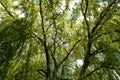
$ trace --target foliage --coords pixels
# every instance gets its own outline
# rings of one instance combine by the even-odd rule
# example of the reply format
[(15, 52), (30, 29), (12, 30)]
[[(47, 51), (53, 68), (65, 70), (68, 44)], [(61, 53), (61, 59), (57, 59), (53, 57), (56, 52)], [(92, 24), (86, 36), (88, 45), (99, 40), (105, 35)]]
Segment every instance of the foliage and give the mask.
[(88, 0), (48, 0), (0, 0), (0, 80), (58, 80), (114, 80), (120, 80), (120, 26), (119, 28), (120, 20), (119, 22), (120, 16), (120, 0), (91, 0), (91, 2)]

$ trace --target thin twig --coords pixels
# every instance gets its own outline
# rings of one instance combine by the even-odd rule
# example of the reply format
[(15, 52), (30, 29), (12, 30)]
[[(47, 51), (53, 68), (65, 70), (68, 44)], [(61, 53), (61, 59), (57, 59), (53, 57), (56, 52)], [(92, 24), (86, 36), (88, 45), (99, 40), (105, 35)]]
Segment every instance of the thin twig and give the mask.
[(67, 54), (65, 58), (58, 64), (58, 68), (63, 62), (65, 62), (75, 47), (81, 40), (78, 40), (73, 46)]
[(16, 18), (11, 14), (10, 10), (9, 12), (7, 8), (0, 0), (0, 4), (4, 7), (5, 10), (9, 15), (10, 16), (13, 18)]

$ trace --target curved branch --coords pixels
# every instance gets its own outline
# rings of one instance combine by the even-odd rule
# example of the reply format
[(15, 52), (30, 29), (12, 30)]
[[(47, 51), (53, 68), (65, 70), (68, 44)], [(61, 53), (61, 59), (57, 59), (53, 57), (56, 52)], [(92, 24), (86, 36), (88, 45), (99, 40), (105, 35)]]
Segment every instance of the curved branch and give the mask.
[(116, 2), (116, 0), (112, 1), (114, 2), (111, 2), (111, 4), (109, 4), (107, 8), (103, 10), (100, 14), (99, 19), (94, 27), (93, 26), (92, 33), (94, 33), (96, 29), (97, 29), (99, 25), (103, 20), (104, 18), (107, 14), (111, 8)]

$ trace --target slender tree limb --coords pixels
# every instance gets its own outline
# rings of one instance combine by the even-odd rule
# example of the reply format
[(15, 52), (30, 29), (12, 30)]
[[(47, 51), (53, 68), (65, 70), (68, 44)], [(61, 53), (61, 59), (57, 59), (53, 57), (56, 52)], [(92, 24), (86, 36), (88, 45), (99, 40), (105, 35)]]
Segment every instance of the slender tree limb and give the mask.
[(47, 69), (46, 80), (50, 80), (50, 72), (51, 74), (50, 67), (50, 57), (48, 51), (46, 39), (46, 35), (44, 25), (44, 19), (42, 7), (42, 0), (40, 0), (39, 5), (40, 10), (41, 22), (42, 29), (44, 40), (44, 49), (46, 56), (46, 61)]
[(89, 23), (86, 16), (87, 15), (88, 5), (88, 0), (84, 0), (86, 1), (86, 5), (85, 12), (83, 11), (83, 5), (82, 7), (83, 3), (83, 0), (82, 0), (81, 4), (81, 8), (82, 10), (81, 10), (85, 20), (87, 26), (89, 26)]
[(58, 64), (58, 67), (67, 60), (69, 56), (75, 47), (81, 40), (78, 40), (73, 46), (67, 54), (65, 58)]
[(120, 42), (120, 39), (115, 39), (117, 40), (112, 40), (112, 42)]
[(84, 14), (86, 14), (88, 9), (88, 0), (85, 0), (86, 4), (86, 8)]
[(43, 46), (44, 44), (44, 42), (42, 38), (40, 38), (34, 31), (33, 35), (41, 42), (42, 42)]
[(7, 8), (0, 0), (0, 4), (4, 7), (5, 10), (8, 14), (10, 16), (13, 18), (16, 18), (11, 14), (10, 10), (9, 12)]
[(96, 54), (101, 53), (105, 50), (102, 49), (97, 49), (99, 50), (94, 50), (96, 51), (92, 52), (91, 57), (94, 57)]
[(53, 21), (55, 30), (54, 41), (54, 56), (56, 53), (56, 44), (57, 32), (56, 23), (55, 19), (55, 15), (53, 13)]
[(38, 69), (37, 72), (45, 77), (46, 77), (47, 72), (41, 69)]
[(103, 65), (107, 62), (103, 62), (101, 65), (89, 73), (85, 76), (83, 77), (84, 79), (88, 77), (98, 70), (102, 68), (115, 69), (115, 68), (107, 66), (105, 66)]
[(94, 41), (101, 37), (102, 35), (106, 35), (110, 33), (111, 32), (106, 32), (102, 33), (96, 36), (93, 40)]
[(84, 77), (83, 76), (84, 80), (86, 78), (98, 70), (102, 68), (100, 67), (99, 67), (95, 69), (89, 73)]
[(55, 57), (56, 51), (56, 42), (57, 34), (56, 21), (55, 22), (56, 19), (54, 13), (53, 16), (53, 25), (55, 29), (55, 33), (53, 41), (53, 46), (54, 48), (53, 53), (51, 53), (55, 66), (55, 67), (57, 71), (57, 62)]
[(107, 8), (103, 10), (100, 14), (99, 19), (94, 27), (93, 26), (92, 33), (94, 33), (96, 29), (97, 29), (99, 25), (107, 14), (111, 8), (116, 2), (116, 0), (112, 1), (114, 2), (111, 2), (111, 4), (109, 4)]

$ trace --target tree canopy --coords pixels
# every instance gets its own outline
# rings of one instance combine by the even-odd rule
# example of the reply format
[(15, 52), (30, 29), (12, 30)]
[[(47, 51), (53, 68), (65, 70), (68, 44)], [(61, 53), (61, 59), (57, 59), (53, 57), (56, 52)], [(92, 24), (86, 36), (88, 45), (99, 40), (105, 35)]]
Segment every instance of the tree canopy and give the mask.
[(120, 0), (0, 0), (0, 80), (120, 80), (120, 22)]

